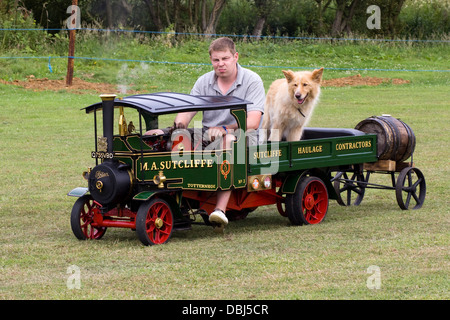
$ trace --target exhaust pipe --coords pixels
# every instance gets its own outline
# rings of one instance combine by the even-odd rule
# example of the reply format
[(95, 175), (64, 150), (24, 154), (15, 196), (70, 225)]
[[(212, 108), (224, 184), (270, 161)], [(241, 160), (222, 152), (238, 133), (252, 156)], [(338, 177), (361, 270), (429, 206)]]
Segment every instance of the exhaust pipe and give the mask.
[[(106, 139), (107, 143), (107, 153), (113, 153), (113, 133), (114, 111), (114, 103), (116, 96), (115, 94), (103, 94), (99, 96), (102, 100), (103, 116), (103, 135)], [(109, 160), (108, 158), (104, 160)]]

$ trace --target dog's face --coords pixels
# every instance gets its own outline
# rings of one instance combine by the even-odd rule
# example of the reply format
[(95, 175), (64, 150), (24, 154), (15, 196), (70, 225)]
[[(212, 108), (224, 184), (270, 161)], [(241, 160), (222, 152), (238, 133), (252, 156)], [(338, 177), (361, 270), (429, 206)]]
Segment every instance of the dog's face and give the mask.
[(301, 105), (307, 101), (315, 98), (320, 91), (320, 86), (323, 72), (323, 68), (317, 69), (312, 72), (307, 71), (301, 72), (293, 72), (290, 70), (286, 71), (284, 70), (282, 71), (284, 74), (288, 83), (288, 87), (289, 93), (293, 99), (297, 100), (298, 104)]

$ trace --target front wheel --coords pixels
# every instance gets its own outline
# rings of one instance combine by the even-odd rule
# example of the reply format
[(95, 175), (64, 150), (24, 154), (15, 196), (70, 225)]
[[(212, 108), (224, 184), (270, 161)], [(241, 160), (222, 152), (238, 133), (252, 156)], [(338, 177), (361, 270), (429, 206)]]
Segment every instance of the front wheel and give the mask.
[(328, 204), (329, 202), (327, 188), (321, 179), (316, 177), (310, 176), (312, 177), (304, 177), (299, 181), (294, 194), (288, 195), (290, 199), (286, 201), (288, 217), (292, 224), (296, 225), (311, 224), (318, 224), (325, 218), (328, 208)]
[(93, 200), (92, 196), (88, 195), (85, 195), (77, 199), (72, 209), (71, 216), (71, 227), (74, 234), (79, 240), (94, 239), (98, 240), (105, 234), (107, 227), (96, 227), (91, 225), (94, 223), (94, 215), (99, 213), (101, 206)]
[(349, 179), (347, 172), (338, 172), (334, 179), (333, 185), (337, 195), (337, 202), (342, 206), (359, 205), (363, 199), (365, 193), (366, 183), (363, 173), (357, 170), (355, 170)]
[(173, 224), (174, 220), (172, 211), (168, 203), (162, 199), (156, 198), (142, 204), (139, 208), (136, 217), (136, 230), (139, 240), (145, 245), (163, 244), (167, 242), (171, 236), (173, 229)]

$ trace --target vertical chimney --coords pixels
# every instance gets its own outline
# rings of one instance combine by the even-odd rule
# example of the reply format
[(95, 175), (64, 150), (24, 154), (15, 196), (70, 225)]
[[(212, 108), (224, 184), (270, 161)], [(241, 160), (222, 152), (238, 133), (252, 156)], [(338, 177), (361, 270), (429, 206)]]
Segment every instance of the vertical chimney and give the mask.
[(103, 116), (103, 135), (107, 140), (107, 152), (112, 154), (113, 150), (113, 133), (114, 111), (114, 101), (117, 95), (113, 94), (103, 94), (99, 96), (102, 100)]

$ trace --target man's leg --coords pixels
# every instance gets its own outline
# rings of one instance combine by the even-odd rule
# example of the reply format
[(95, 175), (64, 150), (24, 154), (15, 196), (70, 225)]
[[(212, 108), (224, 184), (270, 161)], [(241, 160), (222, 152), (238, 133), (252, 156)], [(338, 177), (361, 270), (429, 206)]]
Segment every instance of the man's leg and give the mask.
[(228, 202), (230, 198), (231, 194), (231, 190), (227, 190), (225, 191), (218, 191), (217, 194), (217, 199), (216, 208), (211, 214), (209, 217), (210, 222), (213, 222), (219, 224), (222, 228), (226, 226), (228, 224), (228, 220), (225, 214)]
[(218, 191), (217, 194), (217, 200), (216, 209), (220, 209), (221, 211), (226, 212), (227, 205), (231, 195), (231, 190), (227, 190), (225, 191)]

